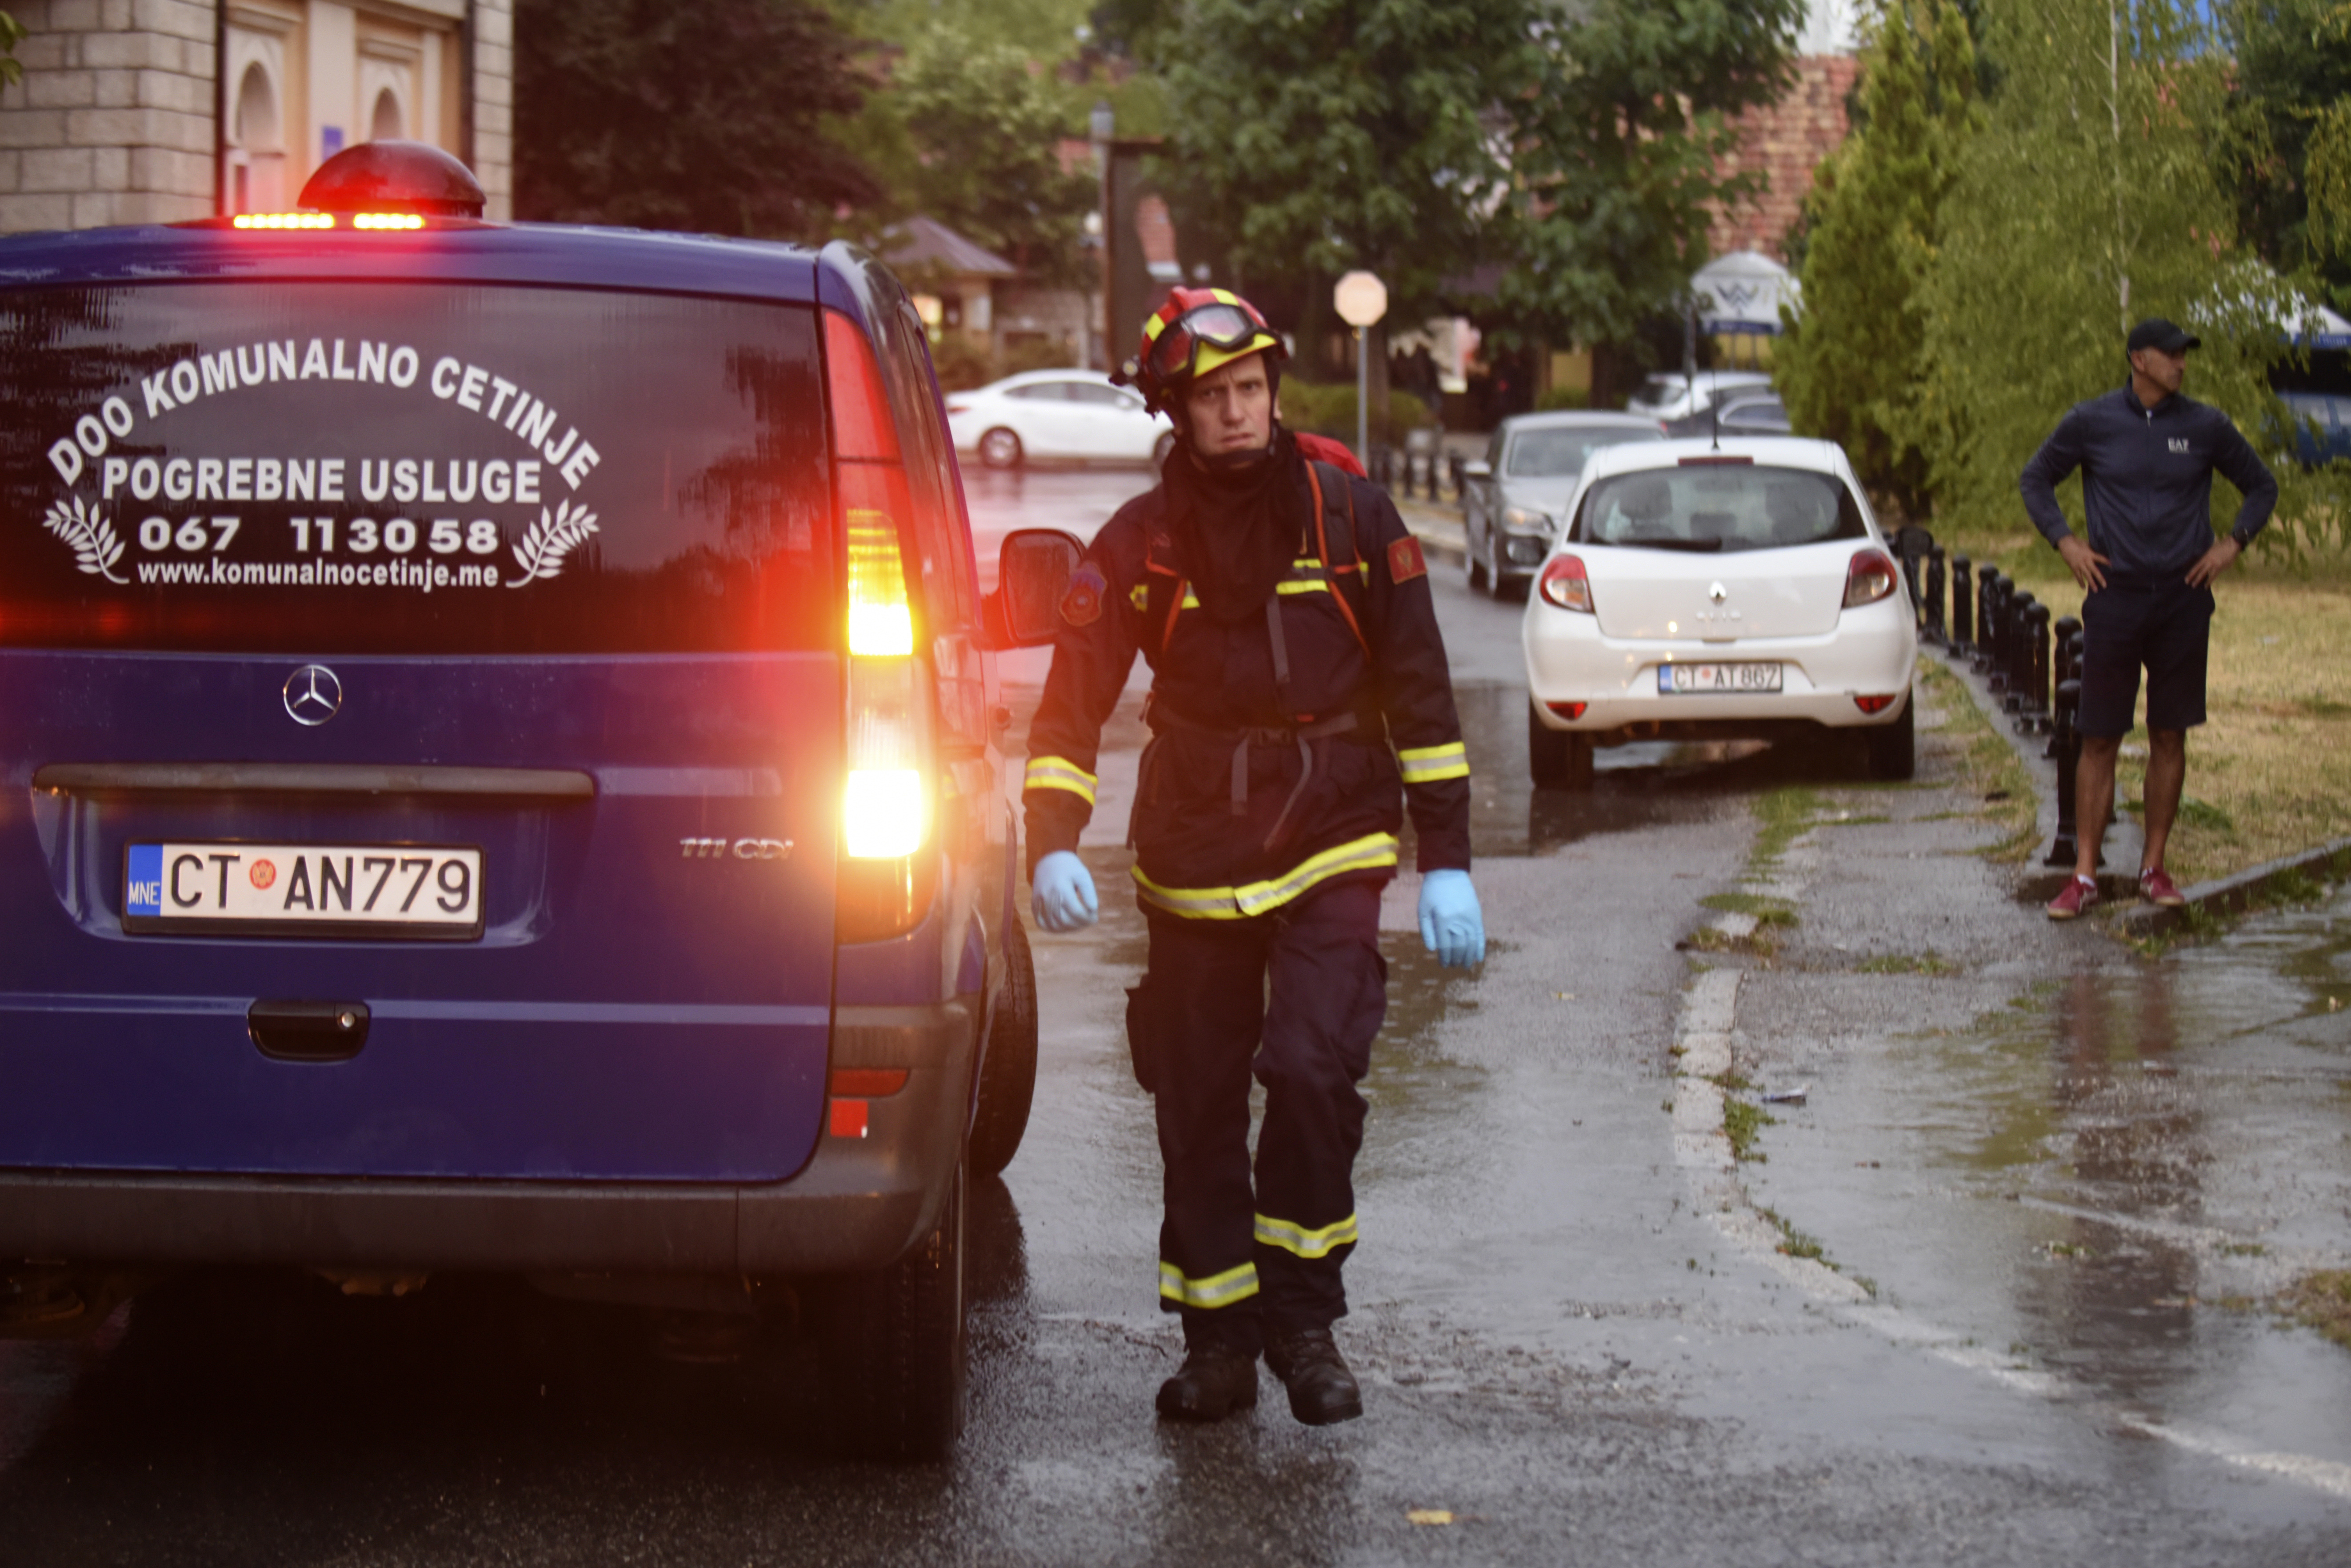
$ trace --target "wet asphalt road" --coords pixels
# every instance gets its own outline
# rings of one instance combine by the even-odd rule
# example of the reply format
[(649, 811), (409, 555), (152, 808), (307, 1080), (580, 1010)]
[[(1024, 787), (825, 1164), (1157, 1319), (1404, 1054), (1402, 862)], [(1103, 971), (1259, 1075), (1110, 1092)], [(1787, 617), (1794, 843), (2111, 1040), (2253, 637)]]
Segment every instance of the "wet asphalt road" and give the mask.
[[(1344, 1347), (1366, 1381), (1367, 1417), (1325, 1431), (1292, 1424), (1270, 1379), (1257, 1413), (1207, 1430), (1157, 1426), (1148, 1402), (1180, 1343), (1153, 1301), (1158, 1172), (1148, 1104), (1126, 1068), (1120, 1014), (1144, 946), (1116, 843), (1135, 763), (1133, 704), (1115, 724), (1092, 850), (1106, 918), (1081, 936), (1037, 938), (1045, 1019), (1035, 1120), (1019, 1159), (975, 1194), (970, 1427), (951, 1464), (895, 1471), (838, 1462), (810, 1396), (808, 1353), (783, 1336), (736, 1368), (656, 1364), (632, 1312), (543, 1300), (497, 1281), (440, 1278), (411, 1301), (348, 1301), (299, 1278), (193, 1277), (141, 1301), (87, 1344), (0, 1346), (0, 1564), (497, 1563), (2340, 1563), (2351, 1560), (2351, 1355), (2248, 1304), (2301, 1268), (2351, 1263), (2351, 901), (2263, 918), (2220, 943), (2149, 965), (2086, 926), (2053, 930), (1978, 851), (1991, 838), (1931, 730), (1917, 789), (1856, 787), (1840, 758), (1635, 747), (1604, 756), (1598, 790), (1579, 804), (1529, 794), (1512, 608), (1476, 599), (1444, 568), (1436, 573), (1478, 785), (1479, 872), (1494, 950), (1479, 975), (1443, 974), (1417, 952), (1409, 878), (1391, 892), (1391, 1023), (1376, 1049)], [(1757, 1138), (1766, 1161), (1722, 1170), (1675, 1073), (1697, 987), (1728, 996), (1733, 1064), (1757, 1089), (1806, 1087)], [(1092, 527), (1145, 475), (974, 476), (983, 551), (1009, 525)], [(1766, 941), (1698, 939), (1708, 896), (1743, 890), (1795, 911)], [(1834, 1275), (1753, 1240), (1765, 1208), (1819, 1246)], [(1758, 809), (1790, 826), (1759, 859)]]

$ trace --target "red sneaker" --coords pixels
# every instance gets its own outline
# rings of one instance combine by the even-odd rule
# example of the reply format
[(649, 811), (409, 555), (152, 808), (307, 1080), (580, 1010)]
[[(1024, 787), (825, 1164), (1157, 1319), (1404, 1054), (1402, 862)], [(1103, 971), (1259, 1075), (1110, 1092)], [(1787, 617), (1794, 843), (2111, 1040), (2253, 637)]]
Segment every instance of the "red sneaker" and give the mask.
[(2076, 917), (2086, 908), (2097, 901), (2099, 896), (2096, 882), (2091, 879), (2077, 876), (2070, 879), (2065, 888), (2046, 905), (2047, 915), (2053, 920), (2069, 920)]
[(2139, 888), (2142, 898), (2158, 906), (2173, 908), (2184, 907), (2189, 902), (2163, 868), (2143, 868), (2139, 875)]

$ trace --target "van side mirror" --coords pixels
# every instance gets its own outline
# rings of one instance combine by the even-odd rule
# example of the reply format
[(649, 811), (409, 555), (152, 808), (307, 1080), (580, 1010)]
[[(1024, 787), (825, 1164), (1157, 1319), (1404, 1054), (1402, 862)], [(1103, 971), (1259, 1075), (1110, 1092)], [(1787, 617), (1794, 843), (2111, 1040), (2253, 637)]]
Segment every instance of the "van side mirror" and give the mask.
[(1083, 555), (1083, 545), (1071, 535), (1058, 529), (1018, 529), (1006, 536), (1000, 547), (998, 588), (987, 596), (987, 619), (993, 645), (998, 649), (1040, 646), (1051, 643), (1061, 622), (1059, 611), (1070, 580)]
[(1466, 477), (1478, 480), (1490, 479), (1492, 476), (1492, 465), (1483, 459), (1470, 461), (1465, 464), (1463, 471)]

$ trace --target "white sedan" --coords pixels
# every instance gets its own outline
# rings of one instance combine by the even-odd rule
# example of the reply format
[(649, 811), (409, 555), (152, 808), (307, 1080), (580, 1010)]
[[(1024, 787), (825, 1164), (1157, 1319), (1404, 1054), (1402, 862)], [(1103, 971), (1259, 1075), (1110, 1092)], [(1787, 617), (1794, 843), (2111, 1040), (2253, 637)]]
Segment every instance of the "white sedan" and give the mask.
[(1528, 680), (1531, 772), (1537, 786), (1585, 790), (1592, 783), (1593, 748), (1650, 739), (1761, 738), (1802, 744), (1835, 731), (1859, 731), (1872, 778), (1909, 779), (1916, 764), (1911, 685), (1917, 654), (1914, 612), (1898, 568), (1844, 452), (1832, 443), (1792, 438), (1735, 438), (1623, 444), (1594, 452), (1567, 507), (1568, 523), (1537, 576), (1521, 626)]
[(1140, 394), (1113, 384), (1105, 374), (1080, 370), (1024, 371), (975, 390), (947, 394), (946, 408), (951, 434), (958, 453), (976, 453), (985, 467), (1011, 470), (1031, 460), (1092, 462), (1155, 462), (1164, 457), (1174, 438), (1171, 420), (1146, 413)]

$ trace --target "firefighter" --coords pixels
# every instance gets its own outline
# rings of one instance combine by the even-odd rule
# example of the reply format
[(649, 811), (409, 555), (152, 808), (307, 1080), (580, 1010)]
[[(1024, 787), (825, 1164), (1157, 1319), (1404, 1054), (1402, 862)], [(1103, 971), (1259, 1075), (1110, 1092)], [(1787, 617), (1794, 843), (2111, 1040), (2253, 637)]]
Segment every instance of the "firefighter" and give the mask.
[[(1422, 551), (1382, 489), (1306, 455), (1276, 416), (1284, 344), (1251, 305), (1228, 290), (1180, 288), (1145, 325), (1140, 350), (1117, 377), (1172, 416), (1177, 438), (1155, 489), (1123, 507), (1101, 531), (1068, 583), (1044, 697), (1031, 730), (1024, 793), (1034, 916), (1048, 932), (1074, 931), (1096, 919), (1097, 890), (1075, 850), (1094, 805), (1099, 737), (1139, 652), (1154, 672), (1130, 839), (1136, 894), (1149, 930), (1148, 972), (1129, 996), (1127, 1029), (1137, 1079), (1153, 1093), (1165, 1175), (1158, 1289), (1162, 1309), (1182, 1314), (1187, 1357), (1156, 1396), (1163, 1417), (1209, 1421), (1256, 1405), (1259, 1354), (1285, 1385), (1296, 1418), (1316, 1426), (1359, 1416), (1362, 1394), (1331, 1333), (1346, 1308), (1341, 1271), (1359, 1236), (1351, 1174), (1367, 1109), (1358, 1090), (1384, 1011), (1386, 968), (1376, 944), (1382, 888), (1395, 876), (1405, 807), (1416, 829), (1422, 939), (1447, 967), (1483, 961), (1483, 918), (1469, 879), (1468, 770)], [(1253, 1171), (1249, 1143), (1252, 1072), (1268, 1094)]]

